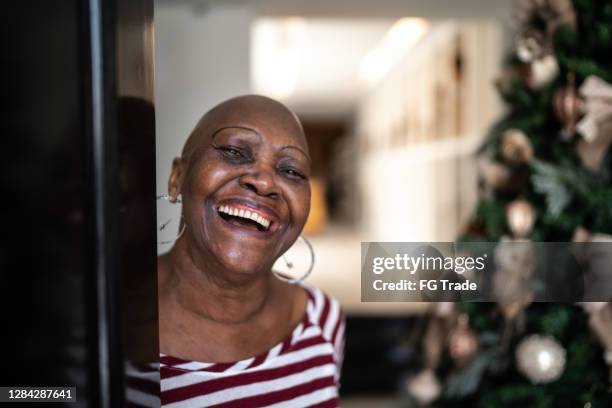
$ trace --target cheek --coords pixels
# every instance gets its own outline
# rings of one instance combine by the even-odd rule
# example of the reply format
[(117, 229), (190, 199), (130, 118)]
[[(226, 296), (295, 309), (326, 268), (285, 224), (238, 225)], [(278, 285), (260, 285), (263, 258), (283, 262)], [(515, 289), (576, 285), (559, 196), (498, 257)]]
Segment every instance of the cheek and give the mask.
[(191, 175), (188, 188), (194, 195), (202, 197), (212, 193), (221, 187), (224, 182), (228, 180), (231, 176), (226, 169), (221, 166), (216, 165), (213, 163), (209, 162), (196, 168)]
[(202, 211), (206, 206), (207, 201), (212, 199), (215, 193), (227, 183), (233, 177), (226, 169), (209, 161), (208, 164), (203, 164), (194, 168), (188, 175), (184, 185), (183, 204), (183, 208), (184, 216), (188, 224), (197, 225), (201, 222)]
[(292, 191), (290, 200), (291, 204), (290, 206), (293, 218), (294, 223), (299, 226), (303, 227), (307, 220), (310, 210), (311, 195), (310, 186), (308, 185), (302, 188)]

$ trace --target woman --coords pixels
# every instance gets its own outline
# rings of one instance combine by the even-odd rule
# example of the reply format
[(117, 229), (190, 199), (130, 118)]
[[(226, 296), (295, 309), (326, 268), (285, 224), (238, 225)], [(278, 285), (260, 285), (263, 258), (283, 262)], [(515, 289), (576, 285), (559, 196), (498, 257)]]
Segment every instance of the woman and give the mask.
[(162, 405), (177, 407), (224, 406), (254, 407), (269, 406), (297, 407), (338, 405), (338, 382), (342, 353), (344, 321), (337, 302), (327, 297), (319, 290), (304, 284), (289, 284), (272, 273), (272, 265), (298, 238), (308, 216), (310, 204), (310, 158), (303, 130), (296, 116), (282, 104), (266, 97), (250, 95), (231, 99), (215, 107), (202, 118), (186, 142), (181, 157), (174, 160), (168, 186), (170, 201), (176, 202), (181, 194), (184, 230), (170, 252), (160, 257), (158, 265)]

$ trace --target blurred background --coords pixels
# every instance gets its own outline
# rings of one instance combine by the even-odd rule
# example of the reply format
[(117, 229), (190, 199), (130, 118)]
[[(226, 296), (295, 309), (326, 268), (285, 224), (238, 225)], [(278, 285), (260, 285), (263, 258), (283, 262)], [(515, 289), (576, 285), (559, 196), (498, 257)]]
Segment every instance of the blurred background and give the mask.
[[(608, 1), (562, 0), (364, 1), (155, 1), (155, 83), (158, 193), (165, 193), (171, 163), (200, 116), (217, 103), (238, 94), (257, 93), (281, 100), (296, 112), (303, 123), (313, 159), (312, 209), (304, 234), (313, 244), (317, 261), (309, 281), (338, 299), (347, 313), (346, 345), (341, 394), (343, 407), (429, 406), (448, 407), (600, 407), (612, 405), (612, 312), (610, 287), (603, 284), (612, 264), (612, 161), (607, 149), (612, 141), (612, 4)], [(367, 303), (360, 300), (361, 241), (458, 241), (521, 242), (513, 246), (496, 245), (494, 271), (488, 275), (498, 303)], [(547, 264), (555, 287), (599, 302), (595, 303), (538, 303), (539, 289), (527, 283)], [(581, 243), (562, 257), (532, 255), (538, 241)], [(308, 267), (308, 251), (297, 243), (287, 254), (299, 275)], [(158, 207), (158, 220), (178, 215), (179, 207)], [(578, 274), (566, 275), (565, 266), (579, 264)], [(576, 262), (564, 262), (565, 256), (575, 256)]]
[[(317, 264), (310, 280), (338, 298), (350, 313), (394, 313), (401, 309), (418, 310), (418, 305), (361, 304), (359, 297), (360, 241), (453, 241), (472, 213), (477, 197), (476, 168), (472, 155), (502, 108), (492, 83), (500, 68), (509, 9), (508, 2), (469, 1), (465, 2), (357, 2), (349, 7), (336, 2), (213, 1), (197, 2), (157, 1), (155, 5), (155, 89), (157, 105), (157, 193), (166, 192), (171, 161), (202, 114), (219, 102), (238, 94), (257, 93), (278, 99), (296, 111), (304, 126), (313, 158), (313, 205), (305, 233), (316, 249)], [(169, 219), (178, 209), (159, 207), (159, 220)]]
[[(240, 94), (255, 93), (278, 99), (295, 111), (303, 123), (313, 159), (312, 210), (304, 234), (312, 242), (316, 255), (316, 266), (307, 281), (337, 298), (348, 315), (347, 348), (343, 380), (344, 406), (377, 405), (394, 401), (408, 371), (415, 370), (413, 349), (397, 346), (406, 342), (427, 306), (419, 303), (361, 303), (360, 298), (360, 241), (454, 241), (472, 216), (477, 199), (476, 163), (473, 154), (503, 107), (493, 85), (500, 69), (505, 49), (511, 38), (511, 1), (355, 1), (351, 2), (309, 1), (156, 1), (155, 6), (155, 80), (158, 195), (166, 192), (171, 160), (180, 154), (183, 143), (201, 115), (221, 101)], [(308, 266), (307, 251), (298, 245), (288, 254), (299, 273)], [(162, 203), (158, 210), (158, 221), (178, 216), (179, 208)], [(158, 252), (168, 251), (169, 245), (159, 245)]]
[[(346, 344), (341, 393), (343, 407), (612, 407), (612, 287), (612, 172), (612, 3), (608, 0), (378, 0), (328, 1), (268, 0), (141, 0), (137, 2), (94, 0), (58, 2), (30, 0), (3, 4), (3, 37), (11, 39), (0, 55), (5, 78), (2, 128), (5, 156), (2, 161), (6, 231), (0, 250), (2, 339), (5, 356), (0, 385), (76, 386), (78, 407), (157, 406), (159, 378), (156, 253), (167, 251), (177, 225), (160, 230), (156, 221), (177, 220), (181, 207), (155, 201), (155, 194), (165, 194), (170, 165), (200, 116), (219, 102), (238, 94), (259, 93), (281, 100), (297, 112), (304, 125), (313, 157), (312, 212), (304, 232), (315, 248), (317, 263), (308, 281), (337, 298), (347, 313)], [(360, 243), (365, 241), (471, 241), (495, 246), (493, 268), (488, 278), (497, 303), (365, 303), (360, 301)], [(535, 285), (541, 264), (549, 266), (548, 279), (573, 302), (536, 302), (545, 293)], [(287, 253), (299, 276), (308, 266), (307, 248), (298, 244)], [(560, 256), (534, 257), (534, 247), (551, 242), (569, 248)], [(578, 274), (564, 275), (565, 266), (578, 265)]]

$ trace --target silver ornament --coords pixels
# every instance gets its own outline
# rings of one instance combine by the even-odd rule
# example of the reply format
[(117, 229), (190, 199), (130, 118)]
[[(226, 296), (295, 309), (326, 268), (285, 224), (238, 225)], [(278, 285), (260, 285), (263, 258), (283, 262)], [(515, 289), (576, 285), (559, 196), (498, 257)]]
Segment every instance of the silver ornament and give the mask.
[(516, 50), (516, 54), (520, 61), (527, 63), (530, 63), (542, 57), (543, 53), (544, 53), (543, 46), (541, 42), (542, 40), (532, 35), (525, 35), (517, 40)]
[(558, 62), (554, 56), (549, 54), (537, 59), (533, 60), (530, 66), (530, 73), (527, 82), (530, 88), (537, 90), (540, 90), (549, 84), (557, 77), (559, 70)]
[(432, 369), (424, 369), (424, 370), (407, 382), (407, 392), (416, 400), (419, 405), (428, 405), (437, 399), (438, 399), (442, 391), (442, 387), (435, 373)]
[(516, 351), (516, 361), (518, 370), (530, 380), (533, 384), (543, 384), (552, 382), (558, 379), (562, 374), (565, 368), (566, 362), (566, 351), (559, 342), (552, 337), (539, 335), (529, 335), (518, 344)]

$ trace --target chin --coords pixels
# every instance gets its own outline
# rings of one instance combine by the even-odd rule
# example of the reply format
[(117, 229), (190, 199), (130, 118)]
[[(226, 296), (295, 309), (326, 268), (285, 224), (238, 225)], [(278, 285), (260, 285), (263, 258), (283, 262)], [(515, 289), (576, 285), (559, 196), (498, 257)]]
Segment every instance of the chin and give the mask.
[(271, 259), (267, 255), (264, 259), (261, 255), (265, 255), (262, 251), (246, 248), (243, 246), (238, 245), (238, 246), (227, 251), (220, 256), (220, 262), (225, 268), (228, 271), (243, 275), (254, 275), (263, 271), (269, 271), (277, 258)]

